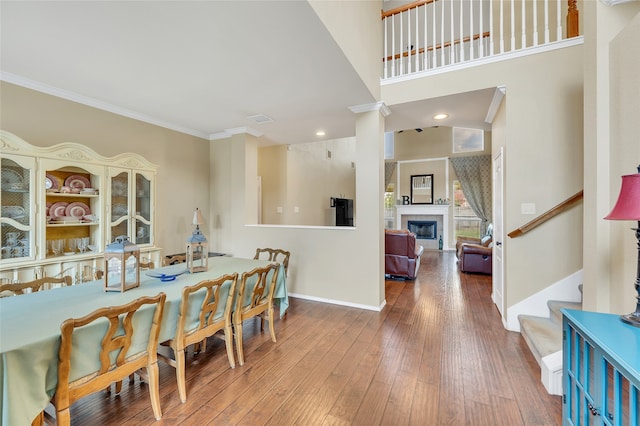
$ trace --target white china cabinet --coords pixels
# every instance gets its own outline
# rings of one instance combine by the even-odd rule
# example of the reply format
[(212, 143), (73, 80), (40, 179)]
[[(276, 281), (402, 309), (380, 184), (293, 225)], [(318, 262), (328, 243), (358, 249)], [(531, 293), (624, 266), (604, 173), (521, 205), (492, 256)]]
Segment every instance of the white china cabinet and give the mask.
[(4, 282), (33, 280), (42, 276), (71, 275), (75, 284), (95, 279), (97, 271), (103, 270), (104, 247), (118, 236), (124, 235), (140, 246), (142, 257), (160, 265), (160, 248), (154, 246), (154, 197), (156, 166), (137, 154), (127, 153), (110, 158), (104, 157), (84, 145), (73, 143), (64, 143), (45, 148), (34, 146), (7, 131), (0, 131), (0, 170), (2, 174), (0, 201), (2, 212), (0, 219), (1, 235), (0, 280)]

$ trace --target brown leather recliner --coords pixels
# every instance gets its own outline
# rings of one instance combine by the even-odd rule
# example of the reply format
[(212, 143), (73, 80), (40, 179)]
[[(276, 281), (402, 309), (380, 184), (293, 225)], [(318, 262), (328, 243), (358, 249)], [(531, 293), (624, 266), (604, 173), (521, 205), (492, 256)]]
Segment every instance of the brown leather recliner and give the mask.
[(492, 225), (488, 225), (487, 232), (484, 237), (480, 239), (476, 238), (462, 238), (457, 241), (456, 246), (456, 254), (458, 258), (459, 265), (462, 272), (492, 274)]
[(403, 277), (411, 279), (415, 279), (420, 265), (420, 257), (424, 250), (422, 246), (416, 244), (416, 235), (406, 230), (385, 230), (385, 274), (396, 277)]

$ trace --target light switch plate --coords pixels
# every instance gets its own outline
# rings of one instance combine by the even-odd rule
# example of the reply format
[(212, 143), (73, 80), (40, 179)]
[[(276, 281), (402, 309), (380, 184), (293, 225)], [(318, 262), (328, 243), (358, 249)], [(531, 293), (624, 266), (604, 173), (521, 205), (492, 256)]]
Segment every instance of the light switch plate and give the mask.
[(532, 215), (536, 214), (536, 207), (535, 203), (522, 203), (521, 206), (521, 213), (524, 214)]

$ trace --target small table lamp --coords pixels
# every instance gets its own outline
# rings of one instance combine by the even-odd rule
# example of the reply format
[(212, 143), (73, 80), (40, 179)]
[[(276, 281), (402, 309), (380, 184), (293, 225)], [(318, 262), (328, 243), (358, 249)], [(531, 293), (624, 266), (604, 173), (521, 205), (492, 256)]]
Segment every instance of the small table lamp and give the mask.
[(193, 223), (196, 227), (191, 236), (187, 239), (186, 250), (186, 266), (190, 273), (208, 271), (208, 245), (206, 237), (200, 231), (199, 225), (204, 223), (204, 221), (200, 211), (196, 208), (193, 218)]
[(629, 220), (638, 221), (638, 227), (634, 228), (636, 237), (638, 241), (638, 258), (637, 275), (635, 283), (636, 295), (637, 302), (635, 312), (621, 316), (621, 321), (640, 328), (640, 166), (638, 166), (638, 173), (629, 175), (622, 176), (622, 186), (616, 203), (612, 211), (604, 218), (610, 220)]

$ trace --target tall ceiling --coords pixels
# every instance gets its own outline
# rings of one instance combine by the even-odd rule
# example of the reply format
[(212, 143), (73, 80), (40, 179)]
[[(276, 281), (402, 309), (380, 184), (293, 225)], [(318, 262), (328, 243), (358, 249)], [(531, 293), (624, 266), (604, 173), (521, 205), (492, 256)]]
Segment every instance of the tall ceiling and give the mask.
[[(208, 139), (243, 131), (259, 135), (268, 143), (292, 144), (317, 140), (316, 130), (325, 130), (324, 140), (354, 135), (355, 117), (348, 107), (376, 102), (329, 33), (306, 1), (46, 1), (2, 1), (0, 5), (0, 63), (2, 80), (45, 92)], [(393, 108), (388, 123), (392, 130), (421, 127), (428, 112), (422, 102)], [(260, 123), (249, 117), (263, 114), (274, 121)]]

